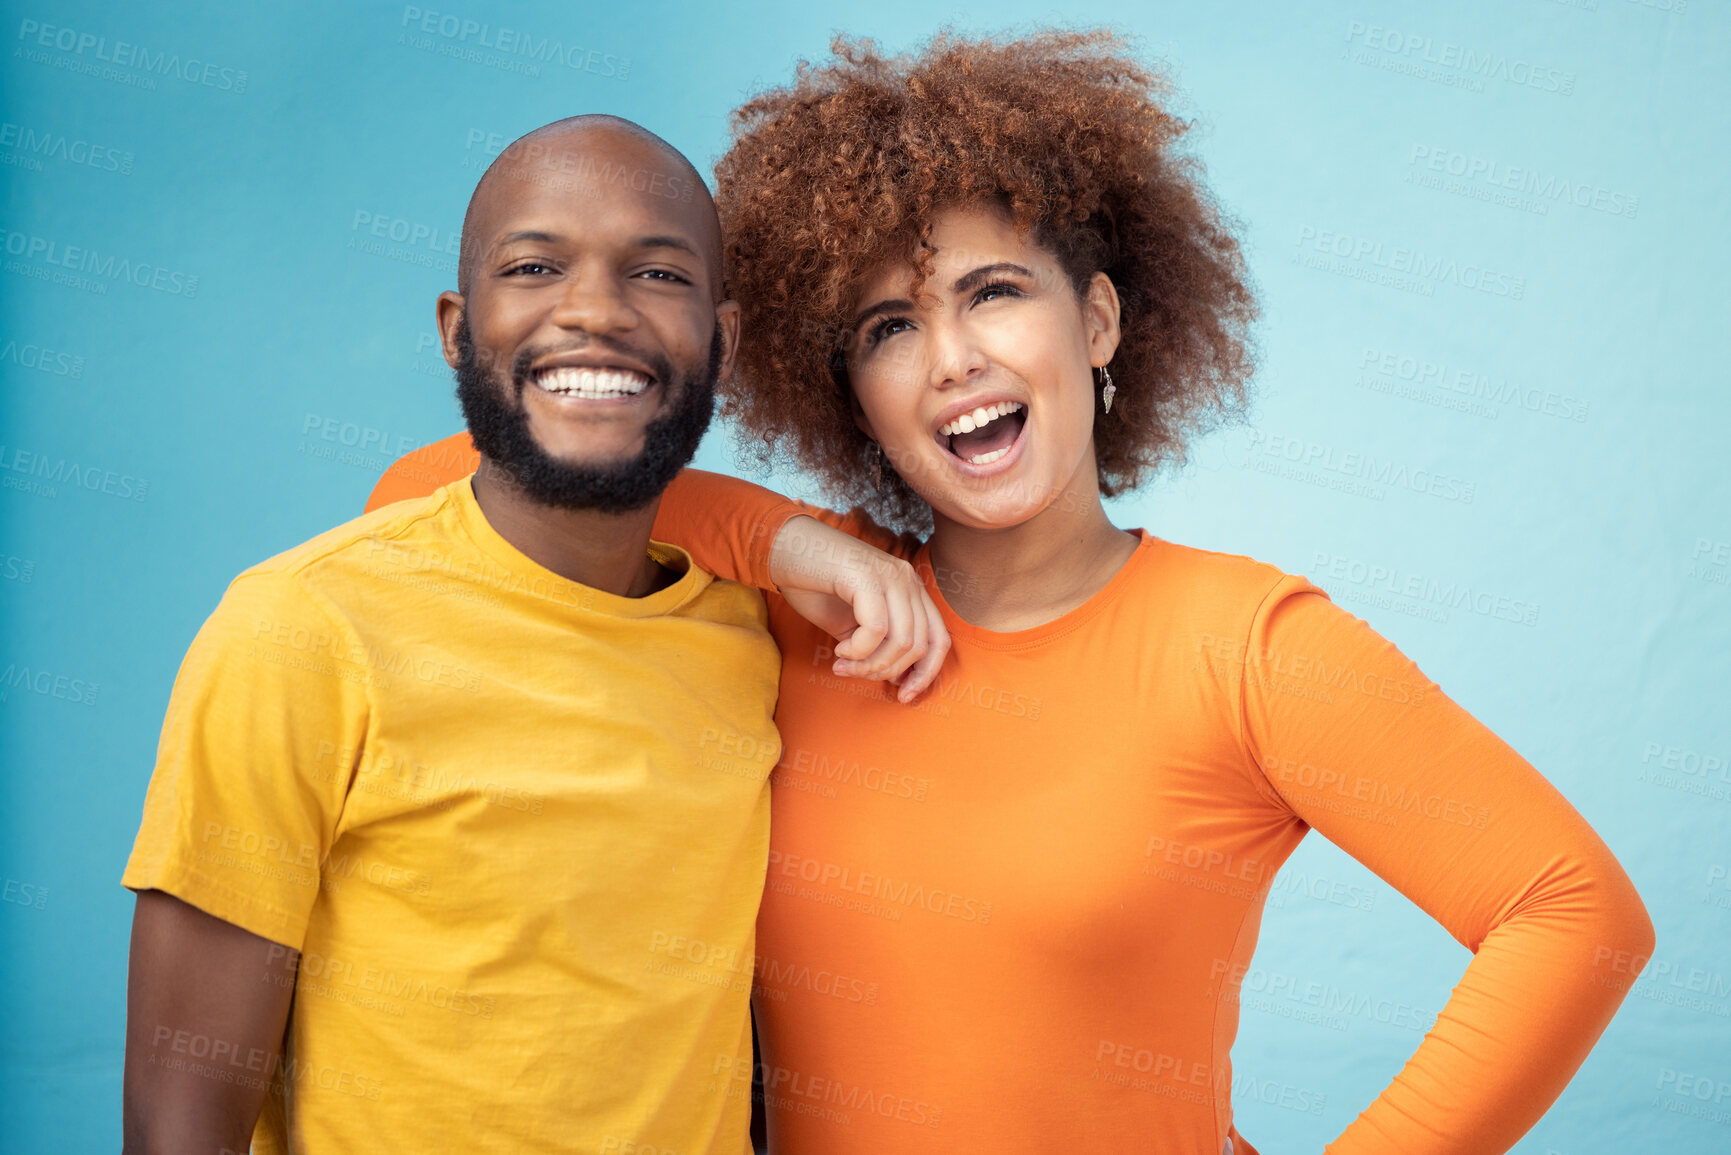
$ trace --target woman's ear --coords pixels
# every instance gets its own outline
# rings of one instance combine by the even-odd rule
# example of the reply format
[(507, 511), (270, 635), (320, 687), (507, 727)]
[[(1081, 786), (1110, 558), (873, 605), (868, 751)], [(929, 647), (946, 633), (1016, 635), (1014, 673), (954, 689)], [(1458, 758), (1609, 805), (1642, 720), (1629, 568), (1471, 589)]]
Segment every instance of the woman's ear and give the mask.
[(1120, 300), (1111, 279), (1101, 270), (1093, 274), (1082, 302), (1083, 318), (1088, 334), (1090, 364), (1096, 367), (1107, 365), (1115, 354), (1121, 339), (1120, 316)]
[(880, 441), (872, 427), (870, 421), (859, 402), (857, 397), (851, 389), (847, 389), (847, 394), (855, 425), (867, 437), (875, 442)]

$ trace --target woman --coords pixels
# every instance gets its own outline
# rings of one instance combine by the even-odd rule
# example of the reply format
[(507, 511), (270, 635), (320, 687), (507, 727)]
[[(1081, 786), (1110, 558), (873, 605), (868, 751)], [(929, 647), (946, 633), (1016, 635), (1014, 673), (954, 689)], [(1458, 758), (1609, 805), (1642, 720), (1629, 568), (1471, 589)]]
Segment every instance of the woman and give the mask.
[[(838, 41), (837, 59), (745, 104), (717, 176), (732, 293), (744, 306), (744, 349), (730, 405), (746, 427), (862, 508), (843, 516), (790, 503), (744, 482), (691, 473), (667, 494), (656, 532), (724, 576), (772, 587), (751, 530), (808, 513), (915, 563), (955, 645), (936, 690), (909, 708), (884, 689), (831, 676), (832, 643), (776, 599), (771, 624), (784, 653), (770, 871), (759, 924), (756, 1003), (772, 1149), (783, 1153), (1108, 1151), (1253, 1153), (1232, 1124), (1230, 1050), (1263, 902), (1277, 869), (1313, 826), (1434, 916), (1477, 956), (1408, 1066), (1329, 1149), (1335, 1152), (1493, 1152), (1511, 1147), (1559, 1094), (1622, 1000), (1598, 960), (1650, 951), (1652, 927), (1626, 875), (1586, 823), (1523, 759), (1459, 708), (1391, 645), (1299, 576), (1112, 526), (1100, 503), (1181, 454), (1186, 435), (1240, 400), (1252, 306), (1237, 247), (1174, 144), (1183, 127), (1160, 107), (1163, 88), (1107, 34), (1048, 33), (1014, 41), (937, 40), (913, 60)], [(797, 572), (797, 525), (775, 538), (782, 574)]]

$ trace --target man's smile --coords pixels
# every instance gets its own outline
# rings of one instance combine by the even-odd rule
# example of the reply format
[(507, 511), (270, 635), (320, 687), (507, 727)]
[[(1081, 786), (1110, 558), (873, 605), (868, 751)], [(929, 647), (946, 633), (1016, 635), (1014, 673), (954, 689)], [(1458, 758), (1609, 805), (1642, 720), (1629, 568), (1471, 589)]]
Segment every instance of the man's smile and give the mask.
[(556, 396), (588, 400), (621, 400), (633, 398), (645, 392), (654, 382), (648, 374), (623, 369), (580, 367), (554, 367), (530, 376), (530, 382), (542, 391)]

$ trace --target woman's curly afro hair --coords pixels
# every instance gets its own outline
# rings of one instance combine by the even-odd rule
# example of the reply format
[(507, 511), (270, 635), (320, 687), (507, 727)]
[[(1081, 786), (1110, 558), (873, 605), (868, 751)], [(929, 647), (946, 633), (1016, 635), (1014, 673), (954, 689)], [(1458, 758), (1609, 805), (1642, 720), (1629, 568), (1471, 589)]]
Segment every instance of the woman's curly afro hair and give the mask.
[(715, 168), (729, 292), (743, 307), (743, 337), (737, 371), (723, 387), (726, 411), (760, 440), (764, 461), (790, 455), (825, 482), (832, 495), (902, 529), (929, 527), (930, 510), (897, 476), (874, 477), (875, 448), (854, 423), (842, 349), (860, 278), (894, 256), (911, 261), (920, 283), (929, 272), (933, 216), (950, 207), (997, 205), (1059, 261), (1080, 295), (1096, 270), (1108, 274), (1122, 299), (1122, 340), (1110, 367), (1118, 388), (1112, 413), (1096, 412), (1094, 438), (1102, 492), (1109, 496), (1133, 487), (1163, 463), (1183, 459), (1185, 438), (1242, 406), (1254, 360), (1247, 329), (1257, 312), (1237, 243), (1200, 180), (1199, 166), (1175, 148), (1187, 125), (1164, 109), (1170, 82), (1134, 59), (1114, 32), (1047, 31), (1016, 39), (967, 39), (941, 34), (914, 57), (886, 57), (871, 42), (836, 38), (827, 65), (801, 64), (794, 84), (755, 96), (734, 113), (734, 142)]

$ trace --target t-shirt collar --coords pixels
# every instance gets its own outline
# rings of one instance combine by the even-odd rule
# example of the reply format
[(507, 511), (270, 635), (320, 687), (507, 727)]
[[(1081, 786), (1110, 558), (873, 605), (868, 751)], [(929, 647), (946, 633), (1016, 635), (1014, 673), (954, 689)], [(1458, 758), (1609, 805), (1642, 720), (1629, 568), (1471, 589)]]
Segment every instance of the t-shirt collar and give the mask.
[(529, 589), (539, 584), (556, 591), (557, 602), (616, 617), (643, 618), (668, 614), (688, 603), (706, 588), (714, 578), (694, 564), (684, 549), (667, 543), (650, 541), (648, 554), (667, 569), (682, 571), (678, 579), (666, 587), (639, 598), (621, 596), (568, 580), (527, 557), (494, 529), (479, 506), (472, 490), (472, 475), (445, 487), (462, 531), (478, 549), (496, 563), (529, 579)]

